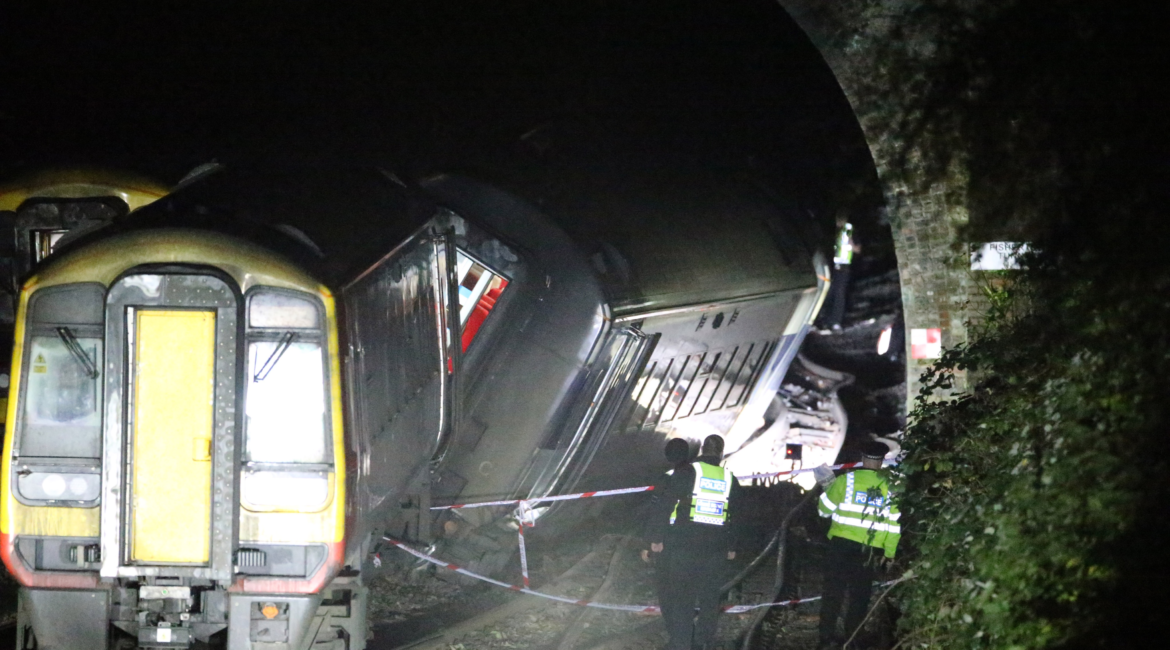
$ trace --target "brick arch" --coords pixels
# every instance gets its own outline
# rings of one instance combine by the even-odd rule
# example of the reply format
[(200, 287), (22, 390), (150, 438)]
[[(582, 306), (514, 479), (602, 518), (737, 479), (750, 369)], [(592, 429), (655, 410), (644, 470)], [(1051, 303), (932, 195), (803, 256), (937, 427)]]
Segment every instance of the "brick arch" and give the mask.
[[(936, 183), (924, 191), (914, 191), (905, 186), (887, 165), (882, 149), (893, 137), (866, 114), (859, 96), (861, 81), (869, 76), (876, 62), (865, 44), (881, 38), (891, 29), (887, 18), (874, 13), (869, 3), (851, 3), (852, 11), (825, 12), (823, 0), (778, 0), (779, 4), (805, 33), (829, 66), (854, 110), (872, 154), (885, 198), (897, 258), (906, 329), (906, 353), (907, 411), (911, 407), (921, 385), (920, 378), (930, 362), (910, 358), (911, 329), (941, 328), (943, 348), (951, 347), (968, 340), (967, 321), (983, 311), (978, 307), (983, 304), (978, 279), (971, 271), (966, 244), (959, 241), (959, 228), (967, 223), (967, 208), (962, 202), (963, 190), (960, 171), (956, 170), (953, 181)], [(959, 376), (955, 388), (958, 392), (966, 389), (965, 377)]]

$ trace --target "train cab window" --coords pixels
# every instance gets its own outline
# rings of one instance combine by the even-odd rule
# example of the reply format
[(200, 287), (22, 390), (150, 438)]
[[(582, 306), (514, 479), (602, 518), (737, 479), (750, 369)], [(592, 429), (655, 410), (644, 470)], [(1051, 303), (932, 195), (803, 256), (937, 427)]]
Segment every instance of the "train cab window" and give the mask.
[(461, 342), (462, 350), (466, 351), (508, 284), (506, 279), (470, 257), (462, 251), (457, 252), (457, 267), (459, 286), (459, 307), (462, 330)]
[(246, 462), (260, 464), (324, 464), (330, 462), (324, 343), (320, 306), (306, 298), (285, 293), (263, 292), (252, 295), (249, 301), (245, 409), (246, 416), (244, 457)]
[(320, 343), (294, 341), (295, 334), (276, 341), (253, 341), (248, 344), (247, 434), (246, 457), (248, 461), (266, 463), (323, 463), (328, 460), (325, 442), (325, 387), (323, 371), (323, 357)]
[(70, 457), (95, 458), (100, 457), (102, 340), (98, 337), (79, 337), (63, 326), (60, 335), (37, 335), (32, 337), (28, 356), (30, 360), (25, 400), (24, 433), (21, 448), (21, 455), (43, 457)]
[(104, 355), (102, 332), (104, 291), (99, 284), (80, 284), (46, 288), (34, 294), (29, 303), (23, 365), (24, 380), (19, 455), (27, 457), (58, 458), (98, 458), (101, 454), (101, 407)]

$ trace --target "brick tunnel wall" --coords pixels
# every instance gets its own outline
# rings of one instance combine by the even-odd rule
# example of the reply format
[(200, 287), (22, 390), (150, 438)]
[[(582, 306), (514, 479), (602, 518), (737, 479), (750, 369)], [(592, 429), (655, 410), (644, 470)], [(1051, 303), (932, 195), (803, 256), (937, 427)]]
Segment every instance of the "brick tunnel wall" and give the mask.
[[(880, 63), (874, 44), (889, 36), (892, 18), (914, 0), (779, 0), (779, 4), (788, 12), (822, 54), (853, 107), (869, 145), (884, 192), (898, 263), (906, 327), (907, 391), (908, 411), (921, 388), (919, 378), (932, 361), (911, 359), (909, 329), (939, 328), (944, 349), (967, 341), (967, 321), (976, 320), (988, 306), (983, 288), (990, 279), (970, 270), (968, 244), (958, 241), (960, 229), (967, 221), (963, 169), (952, 170), (947, 179), (913, 191), (888, 163), (892, 153), (904, 146), (876, 114), (899, 104), (897, 98), (876, 96), (863, 81), (871, 79)], [(954, 390), (965, 391), (966, 377), (959, 376)]]

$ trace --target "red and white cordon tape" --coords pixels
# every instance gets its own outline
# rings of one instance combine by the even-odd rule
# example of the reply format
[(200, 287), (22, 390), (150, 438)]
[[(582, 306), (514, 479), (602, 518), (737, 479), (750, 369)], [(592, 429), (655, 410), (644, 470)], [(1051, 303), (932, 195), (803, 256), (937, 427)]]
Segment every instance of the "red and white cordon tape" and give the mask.
[(653, 486), (636, 487), (587, 492), (574, 494), (549, 496), (527, 499), (517, 499), (474, 503), (439, 506), (434, 506), (429, 509), (433, 510), (458, 509), (519, 504), (524, 503), (531, 505), (537, 503), (619, 495), (653, 491)]
[(612, 610), (645, 613), (654, 613), (659, 611), (658, 607), (652, 606), (619, 605), (593, 602), (568, 598), (540, 592), (534, 590), (487, 577), (426, 554), (389, 537), (383, 537), (384, 540), (420, 559), (463, 575), (504, 588), (523, 593), (569, 604)]
[(516, 518), (518, 526), (518, 542), (520, 557), (522, 578), (525, 589), (530, 586), (524, 531), (525, 526), (535, 526), (535, 516), (526, 502), (520, 503), (516, 513)]
[[(527, 586), (527, 579), (524, 587), (493, 579), (426, 554), (390, 537), (384, 537), (383, 539), (413, 556), (451, 571), (507, 589), (514, 591), (573, 605), (603, 609), (649, 614), (660, 613), (660, 607), (652, 605), (628, 605), (604, 603), (562, 597), (533, 590)], [(821, 600), (821, 595), (803, 598), (775, 602), (728, 606), (723, 607), (723, 611), (729, 613), (742, 613), (761, 608), (796, 605)], [(874, 585), (879, 587), (891, 585), (898, 581), (888, 581)]]
[[(625, 488), (523, 499), (504, 500), (440, 506), (432, 506), (430, 510), (464, 509), (482, 507), (524, 504), (530, 505), (538, 503), (621, 495), (654, 491), (654, 486), (637, 487)], [(813, 471), (818, 468), (804, 468), (802, 469), (735, 477), (739, 480), (749, 480), (799, 474)], [(860, 462), (828, 466), (827, 469), (832, 470), (856, 468), (862, 466)], [(894, 460), (887, 460), (883, 463), (887, 466), (897, 464)]]

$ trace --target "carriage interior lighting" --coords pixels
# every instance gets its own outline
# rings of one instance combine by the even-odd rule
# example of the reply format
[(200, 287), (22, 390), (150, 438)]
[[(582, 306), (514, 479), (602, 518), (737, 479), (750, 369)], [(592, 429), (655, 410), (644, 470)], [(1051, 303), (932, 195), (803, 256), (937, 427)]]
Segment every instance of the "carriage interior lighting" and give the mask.
[(877, 352), (880, 356), (886, 354), (889, 350), (892, 334), (892, 326), (887, 326), (882, 331), (879, 337), (877, 345)]
[(326, 506), (329, 499), (329, 479), (327, 475), (288, 472), (284, 471), (245, 472), (243, 483), (243, 498), (246, 503), (257, 507), (294, 509), (303, 511)]

